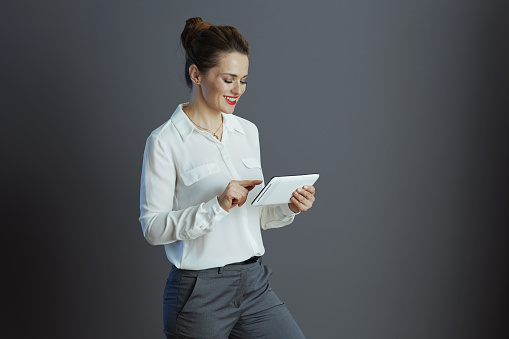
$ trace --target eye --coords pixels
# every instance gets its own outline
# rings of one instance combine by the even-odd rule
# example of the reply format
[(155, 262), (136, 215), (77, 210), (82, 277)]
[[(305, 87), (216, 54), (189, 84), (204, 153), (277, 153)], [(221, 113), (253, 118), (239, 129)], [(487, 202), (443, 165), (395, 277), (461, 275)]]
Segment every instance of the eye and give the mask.
[(231, 79), (223, 79), (225, 83), (229, 83), (229, 84), (233, 82)]
[(245, 85), (246, 83), (247, 85), (247, 81), (245, 80), (241, 80), (240, 82)]

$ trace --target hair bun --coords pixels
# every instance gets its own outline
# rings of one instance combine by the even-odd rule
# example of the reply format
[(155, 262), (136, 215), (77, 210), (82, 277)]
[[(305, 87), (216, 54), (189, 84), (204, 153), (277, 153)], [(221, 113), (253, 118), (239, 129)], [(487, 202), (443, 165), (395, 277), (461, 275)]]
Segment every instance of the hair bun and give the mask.
[(207, 29), (212, 26), (212, 25), (204, 21), (199, 17), (193, 17), (195, 18), (190, 18), (186, 20), (186, 24), (184, 29), (181, 35), (181, 41), (182, 45), (187, 52), (189, 50), (191, 43), (202, 31)]

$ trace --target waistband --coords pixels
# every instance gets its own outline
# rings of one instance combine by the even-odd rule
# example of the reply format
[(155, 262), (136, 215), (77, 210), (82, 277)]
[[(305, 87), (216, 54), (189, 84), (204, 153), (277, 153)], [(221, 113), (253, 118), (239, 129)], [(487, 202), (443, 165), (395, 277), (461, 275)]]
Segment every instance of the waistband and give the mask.
[(236, 271), (248, 269), (251, 269), (258, 266), (262, 262), (262, 257), (258, 256), (254, 256), (244, 261), (235, 263), (228, 264), (222, 267), (216, 267), (207, 269), (199, 270), (193, 270), (177, 269), (186, 275), (197, 276), (201, 274), (220, 274), (224, 271), (228, 272), (229, 271)]
[(254, 263), (257, 263), (258, 261), (261, 257), (259, 256), (254, 256), (242, 262), (225, 265), (225, 267), (233, 265), (246, 265)]

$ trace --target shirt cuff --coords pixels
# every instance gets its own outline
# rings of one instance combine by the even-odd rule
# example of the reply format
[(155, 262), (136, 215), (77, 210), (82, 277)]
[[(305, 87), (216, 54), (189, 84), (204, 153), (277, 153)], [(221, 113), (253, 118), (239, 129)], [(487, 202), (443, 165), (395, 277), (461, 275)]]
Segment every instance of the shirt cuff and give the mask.
[(284, 204), (282, 204), (281, 207), (282, 211), (285, 216), (294, 216), (300, 214), (300, 212), (296, 213), (293, 212), (289, 207), (288, 203)]
[(208, 213), (210, 217), (210, 224), (213, 224), (218, 222), (228, 215), (229, 213), (222, 208), (219, 203), (219, 202), (216, 195), (212, 199), (204, 204), (203, 207)]

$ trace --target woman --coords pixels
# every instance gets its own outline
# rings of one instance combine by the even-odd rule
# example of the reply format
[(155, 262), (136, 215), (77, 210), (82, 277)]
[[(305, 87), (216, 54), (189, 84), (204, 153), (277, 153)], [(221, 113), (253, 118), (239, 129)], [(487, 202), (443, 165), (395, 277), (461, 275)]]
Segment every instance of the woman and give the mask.
[(180, 38), (186, 54), (185, 77), (192, 94), (189, 103), (180, 104), (167, 122), (152, 132), (146, 143), (141, 183), (140, 221), (145, 238), (153, 245), (164, 244), (167, 257), (173, 266), (168, 278), (164, 294), (164, 331), (168, 338), (304, 338), (303, 334), (285, 306), (270, 288), (268, 279), (272, 271), (260, 262), (264, 251), (260, 229), (276, 228), (290, 224), (296, 214), (309, 209), (313, 205), (315, 188), (311, 186), (296, 190), (288, 204), (253, 208), (251, 201), (261, 189), (263, 180), (257, 127), (253, 123), (232, 114), (246, 88), (249, 46), (237, 30), (229, 26), (213, 26), (197, 18), (188, 19)]

